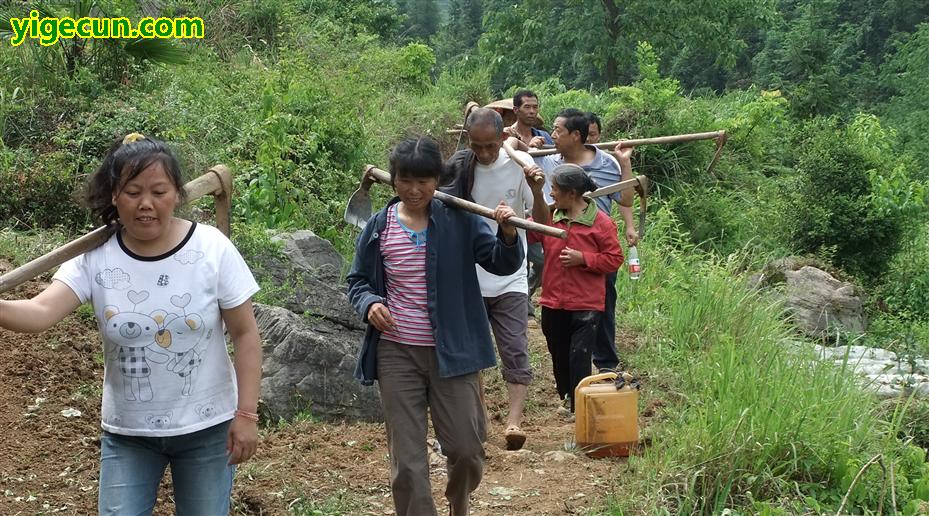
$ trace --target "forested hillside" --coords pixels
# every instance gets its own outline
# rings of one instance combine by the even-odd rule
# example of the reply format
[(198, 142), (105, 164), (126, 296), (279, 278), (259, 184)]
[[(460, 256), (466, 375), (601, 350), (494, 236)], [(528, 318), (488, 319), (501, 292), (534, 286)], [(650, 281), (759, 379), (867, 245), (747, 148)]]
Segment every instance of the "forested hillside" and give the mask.
[[(929, 514), (929, 399), (880, 400), (864, 393), (845, 368), (810, 363), (806, 354), (786, 351), (809, 344), (787, 321), (779, 304), (765, 292), (746, 288), (747, 278), (775, 259), (796, 256), (864, 289), (870, 325), (865, 333), (835, 332), (820, 345), (854, 344), (890, 349), (902, 357), (929, 357), (929, 3), (924, 0), (522, 0), (286, 0), (45, 2), (41, 11), (61, 15), (202, 17), (207, 33), (201, 40), (62, 40), (48, 47), (32, 39), (13, 47), (8, 18), (28, 16), (32, 2), (0, 1), (0, 257), (18, 265), (92, 228), (78, 198), (81, 188), (115, 137), (134, 131), (159, 136), (177, 149), (186, 173), (192, 178), (216, 163), (228, 164), (235, 176), (233, 239), (248, 259), (268, 251), (267, 230), (311, 229), (350, 258), (357, 229), (342, 223), (343, 209), (367, 162), (384, 167), (390, 146), (409, 134), (428, 134), (439, 140), (446, 157), (454, 151), (466, 102), (485, 104), (527, 87), (538, 93), (544, 121), (566, 106), (598, 113), (604, 122), (603, 141), (725, 130), (729, 137), (717, 167), (706, 173), (716, 148), (707, 142), (637, 147), (633, 168), (654, 183), (648, 207), (649, 228), (642, 243), (643, 279), (634, 283), (620, 270), (618, 325), (624, 329), (626, 365), (647, 379), (643, 399), (661, 410), (645, 431), (651, 445), (630, 461), (608, 497), (588, 508), (591, 514), (719, 514), (880, 513)], [(375, 207), (389, 198), (387, 190), (376, 186)], [(273, 290), (265, 289), (257, 300), (274, 303)], [(876, 455), (881, 464), (864, 467)]]

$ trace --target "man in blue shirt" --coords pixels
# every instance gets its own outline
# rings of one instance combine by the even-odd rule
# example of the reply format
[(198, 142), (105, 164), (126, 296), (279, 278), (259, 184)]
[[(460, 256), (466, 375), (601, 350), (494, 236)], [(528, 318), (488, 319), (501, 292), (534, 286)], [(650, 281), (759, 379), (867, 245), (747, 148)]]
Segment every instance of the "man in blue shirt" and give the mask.
[[(558, 165), (569, 163), (581, 166), (600, 187), (633, 178), (631, 163), (632, 148), (620, 150), (615, 157), (586, 143), (591, 122), (584, 113), (576, 109), (568, 108), (558, 113), (553, 124), (553, 134), (554, 144), (559, 154), (537, 157), (535, 161), (547, 175)], [(597, 339), (592, 353), (594, 365), (600, 370), (615, 370), (619, 362), (615, 347), (615, 314), (616, 296), (615, 285), (617, 274), (607, 275), (604, 315), (598, 328)], [(625, 237), (628, 245), (635, 245), (639, 239), (635, 227), (632, 207), (633, 195), (631, 190), (621, 193), (616, 193), (595, 198), (598, 208), (610, 215), (613, 202), (620, 204), (620, 213), (625, 225)], [(544, 192), (547, 202), (551, 202), (550, 193), (550, 181), (546, 180)]]
[(602, 127), (600, 118), (595, 112), (588, 112), (584, 114), (587, 116), (589, 123), (588, 135), (586, 143), (589, 144), (595, 144), (600, 143), (600, 139)]

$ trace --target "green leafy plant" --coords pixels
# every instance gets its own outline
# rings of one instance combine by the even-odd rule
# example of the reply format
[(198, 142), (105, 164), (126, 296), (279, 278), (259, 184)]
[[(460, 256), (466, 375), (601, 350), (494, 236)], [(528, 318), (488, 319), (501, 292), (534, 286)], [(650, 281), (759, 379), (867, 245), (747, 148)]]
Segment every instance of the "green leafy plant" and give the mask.
[(787, 216), (798, 251), (825, 254), (841, 267), (871, 284), (878, 280), (885, 269), (885, 265), (899, 248), (903, 222), (900, 211), (885, 213), (874, 206), (874, 192), (871, 181), (871, 170), (887, 170), (887, 155), (880, 160), (864, 146), (855, 143), (855, 133), (861, 126), (841, 127), (836, 119), (816, 119), (802, 128), (797, 134), (796, 143), (797, 164), (796, 169), (800, 181), (798, 193), (789, 200)]

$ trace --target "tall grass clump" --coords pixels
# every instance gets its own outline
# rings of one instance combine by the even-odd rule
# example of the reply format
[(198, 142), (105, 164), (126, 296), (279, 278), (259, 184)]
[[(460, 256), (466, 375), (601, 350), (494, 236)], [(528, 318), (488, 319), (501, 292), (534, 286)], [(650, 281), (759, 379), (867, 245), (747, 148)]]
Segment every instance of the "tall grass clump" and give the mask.
[[(876, 400), (864, 391), (847, 366), (817, 361), (809, 344), (797, 340), (782, 316), (782, 305), (752, 288), (736, 273), (743, 260), (735, 254), (726, 261), (695, 249), (671, 210), (663, 206), (654, 218), (647, 241), (640, 245), (644, 273), (638, 282), (622, 277), (618, 283), (618, 325), (634, 328), (641, 336), (639, 352), (626, 359), (645, 378), (669, 390), (663, 414), (647, 431), (652, 441), (643, 454), (630, 460), (630, 466), (643, 475), (629, 489), (639, 494), (614, 498), (612, 512), (656, 510), (687, 514), (717, 514), (729, 507), (753, 507), (758, 511), (772, 501), (780, 508), (836, 510), (847, 491), (846, 511), (876, 510), (886, 493), (885, 507), (890, 505), (890, 481), (881, 484), (877, 466), (849, 493), (855, 475), (871, 456), (880, 453), (889, 462), (911, 452), (894, 438), (890, 423), (879, 420)], [(908, 483), (898, 478), (895, 497), (902, 508)], [(914, 466), (916, 478), (921, 478), (925, 466)]]

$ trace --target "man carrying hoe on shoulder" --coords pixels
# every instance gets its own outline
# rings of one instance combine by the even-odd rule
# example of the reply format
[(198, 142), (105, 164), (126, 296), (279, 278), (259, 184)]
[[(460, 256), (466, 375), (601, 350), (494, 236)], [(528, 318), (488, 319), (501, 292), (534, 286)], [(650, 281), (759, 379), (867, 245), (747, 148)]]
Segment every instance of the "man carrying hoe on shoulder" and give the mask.
[(505, 129), (507, 135), (515, 138), (531, 148), (540, 148), (544, 145), (552, 145), (553, 141), (549, 133), (536, 127), (539, 121), (538, 115), (540, 107), (539, 99), (535, 93), (529, 90), (520, 90), (513, 97), (513, 108), (518, 121)]
[[(502, 148), (504, 133), (502, 118), (496, 111), (480, 107), (469, 114), (465, 128), (470, 140), (470, 148), (457, 152), (446, 162), (446, 173), (451, 181), (440, 190), (494, 209), (502, 200), (515, 211), (517, 216), (524, 217), (527, 208), (531, 208), (535, 219), (548, 220), (548, 206), (544, 201), (540, 188), (530, 189), (526, 181), (545, 180), (541, 169), (534, 165), (525, 169), (512, 160)], [(529, 383), (532, 379), (528, 350), (527, 329), (527, 264), (524, 260), (518, 272), (507, 276), (495, 276), (477, 266), (478, 279), (502, 365), (502, 373), (507, 385), (509, 405), (505, 434), (507, 449), (521, 449), (526, 437), (520, 426)], [(518, 230), (519, 237), (525, 246), (526, 238), (524, 230)], [(497, 231), (495, 222), (487, 220), (492, 230)], [(531, 158), (524, 154), (524, 160), (531, 164)]]

